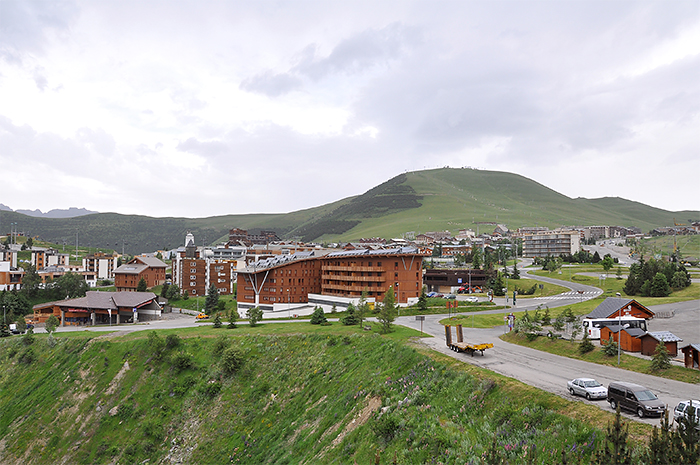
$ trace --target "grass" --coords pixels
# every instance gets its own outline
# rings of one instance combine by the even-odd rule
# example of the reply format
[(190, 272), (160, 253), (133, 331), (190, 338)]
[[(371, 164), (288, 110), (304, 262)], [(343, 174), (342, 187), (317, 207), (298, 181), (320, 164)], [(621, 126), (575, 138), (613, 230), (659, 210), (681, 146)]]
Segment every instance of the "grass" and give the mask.
[[(504, 341), (561, 356), (598, 364), (617, 367), (617, 357), (611, 357), (604, 354), (601, 347), (597, 345), (593, 351), (583, 355), (578, 352), (578, 343), (559, 339), (552, 339), (545, 337), (539, 337), (532, 341), (528, 341), (524, 335), (511, 332), (499, 337)], [(619, 368), (640, 373), (650, 374), (661, 377), (694, 384), (700, 384), (700, 371), (683, 367), (673, 366), (669, 369), (656, 372), (650, 370), (650, 361), (634, 356), (628, 355), (623, 352), (621, 355)]]
[[(266, 323), (255, 327), (243, 324), (234, 330), (205, 327), (132, 333), (120, 337), (81, 332), (61, 333), (54, 348), (48, 345), (49, 339), (37, 337), (31, 347), (36, 357), (29, 363), (19, 362), (26, 348), (20, 337), (0, 341), (0, 412), (1, 462), (98, 464), (103, 463), (160, 463), (166, 458), (192, 463), (372, 463), (379, 453), (381, 463), (389, 463), (396, 457), (397, 463), (478, 463), (496, 438), (493, 452), (511, 464), (519, 461), (525, 447), (537, 449), (537, 463), (560, 463), (562, 449), (570, 452), (569, 459), (588, 461), (612, 415), (580, 402), (571, 401), (416, 346), (418, 331), (398, 326), (387, 336), (335, 323), (325, 327), (299, 322), (282, 325)], [(217, 348), (231, 348), (243, 365), (231, 375), (226, 375)], [(634, 422), (629, 428), (640, 452), (651, 428)], [(383, 414), (367, 407), (372, 405), (387, 409)]]

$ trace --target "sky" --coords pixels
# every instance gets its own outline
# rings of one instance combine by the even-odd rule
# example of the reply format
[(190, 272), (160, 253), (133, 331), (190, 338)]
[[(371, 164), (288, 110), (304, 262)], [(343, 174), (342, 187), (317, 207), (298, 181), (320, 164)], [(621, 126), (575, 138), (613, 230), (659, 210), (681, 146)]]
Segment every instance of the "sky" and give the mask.
[(700, 210), (699, 180), (700, 170), (700, 3), (696, 1), (389, 1), (279, 0), (231, 1), (141, 0), (59, 1), (0, 0), (0, 202), (14, 209), (63, 209), (75, 207), (97, 211), (154, 216), (198, 217), (251, 213), (283, 213), (314, 207), (359, 194), (403, 172), (444, 167), (468, 167), (521, 174), (571, 198), (621, 197), (670, 211)]

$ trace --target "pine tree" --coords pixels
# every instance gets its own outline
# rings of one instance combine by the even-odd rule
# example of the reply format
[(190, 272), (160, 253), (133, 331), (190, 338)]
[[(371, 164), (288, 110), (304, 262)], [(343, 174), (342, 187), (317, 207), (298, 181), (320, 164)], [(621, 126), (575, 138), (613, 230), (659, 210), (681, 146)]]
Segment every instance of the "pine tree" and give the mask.
[(341, 318), (341, 323), (347, 326), (360, 324), (360, 321), (356, 313), (355, 307), (353, 304), (349, 304), (345, 316)]
[(621, 420), (620, 408), (618, 404), (615, 419), (613, 424), (608, 424), (607, 433), (602, 445), (602, 449), (597, 452), (593, 463), (601, 465), (632, 465), (632, 458), (630, 449), (628, 445), (628, 425)]
[(136, 291), (139, 292), (146, 292), (147, 290), (147, 284), (146, 280), (142, 277), (141, 277), (138, 283)]
[(228, 314), (229, 323), (228, 325), (228, 329), (235, 329), (237, 326), (236, 322), (240, 317), (236, 309), (231, 309)]
[(205, 313), (210, 314), (215, 311), (218, 305), (219, 301), (219, 294), (218, 290), (213, 283), (209, 286), (205, 300)]
[(588, 337), (588, 333), (584, 330), (584, 335), (581, 343), (579, 344), (578, 349), (579, 353), (583, 355), (592, 351), (595, 349), (595, 346), (593, 345)]
[(392, 331), (392, 325), (396, 317), (397, 311), (396, 307), (393, 287), (389, 287), (385, 294), (377, 319), (380, 321), (382, 333), (387, 333)]
[(322, 307), (318, 306), (319, 307), (316, 307), (311, 317), (310, 322), (312, 324), (316, 325), (320, 325), (328, 322)]
[(213, 327), (216, 328), (221, 328), (222, 324), (220, 316), (221, 315), (217, 312), (214, 320)]
[(656, 347), (655, 352), (652, 358), (651, 365), (651, 369), (655, 372), (667, 369), (671, 367), (671, 356), (663, 342), (659, 342)]

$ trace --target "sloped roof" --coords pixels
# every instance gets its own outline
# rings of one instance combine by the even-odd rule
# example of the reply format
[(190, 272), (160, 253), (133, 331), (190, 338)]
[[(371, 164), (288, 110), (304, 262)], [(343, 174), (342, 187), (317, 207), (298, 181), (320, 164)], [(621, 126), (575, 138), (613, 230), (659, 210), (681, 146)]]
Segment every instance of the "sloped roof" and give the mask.
[(622, 327), (618, 325), (612, 325), (614, 326), (610, 326), (606, 327), (613, 333), (616, 333), (620, 331), (620, 328), (631, 336), (636, 337), (644, 336), (643, 335), (647, 333), (643, 330), (639, 328), (628, 328)]
[(166, 268), (167, 266), (166, 264), (157, 258), (153, 257), (145, 256), (137, 256), (132, 260), (131, 260), (130, 264), (133, 264), (133, 262), (138, 261), (150, 267), (155, 268)]
[(116, 274), (135, 274), (137, 275), (149, 268), (149, 266), (145, 264), (133, 263), (125, 264), (118, 267), (114, 272)]
[(115, 310), (119, 307), (125, 307), (129, 308), (138, 307), (148, 303), (157, 297), (153, 292), (110, 292), (88, 291), (85, 297), (54, 302), (54, 304), (60, 307), (65, 307), (91, 309), (111, 309)]
[(586, 316), (586, 318), (609, 318), (616, 316), (617, 312), (633, 303), (647, 312), (653, 317), (654, 313), (646, 307), (633, 299), (617, 297), (608, 297)]
[(700, 352), (700, 344), (695, 343), (691, 343), (687, 345), (682, 347), (681, 346), (681, 350), (685, 349), (689, 347), (694, 349), (695, 350)]
[(648, 332), (647, 334), (652, 337), (658, 341), (665, 342), (679, 342), (683, 339), (679, 337), (668, 331), (658, 331), (656, 332)]

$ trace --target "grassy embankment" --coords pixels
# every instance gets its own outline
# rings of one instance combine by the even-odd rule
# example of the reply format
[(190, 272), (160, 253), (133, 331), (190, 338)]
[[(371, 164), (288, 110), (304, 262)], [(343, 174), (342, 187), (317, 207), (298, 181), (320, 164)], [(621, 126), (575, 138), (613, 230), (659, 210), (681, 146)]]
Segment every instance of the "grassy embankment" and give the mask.
[[(17, 463), (157, 463), (168, 458), (189, 463), (371, 463), (379, 452), (381, 463), (428, 463), (479, 463), (485, 453), (498, 453), (511, 463), (521, 463), (526, 450), (536, 451), (538, 463), (561, 463), (561, 450), (587, 461), (613, 415), (581, 402), (573, 402), (408, 343), (418, 332), (400, 327), (385, 337), (342, 325), (316, 326), (301, 322), (288, 324), (241, 325), (233, 330), (207, 327), (160, 331), (156, 340), (149, 336), (153, 331), (98, 337), (89, 332), (59, 333), (55, 339), (36, 334), (32, 344), (17, 336), (0, 341), (0, 361), (5, 368), (0, 374), (0, 463)], [(637, 441), (645, 441), (650, 427), (631, 422), (629, 431)]]

